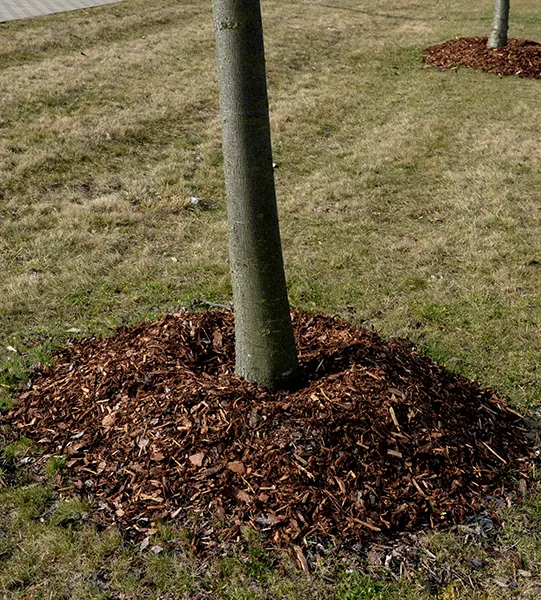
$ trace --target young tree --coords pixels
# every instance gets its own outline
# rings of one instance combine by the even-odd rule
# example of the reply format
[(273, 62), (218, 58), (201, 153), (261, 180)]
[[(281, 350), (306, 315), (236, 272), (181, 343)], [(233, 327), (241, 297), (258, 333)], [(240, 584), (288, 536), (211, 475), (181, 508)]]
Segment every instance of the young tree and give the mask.
[(494, 16), (492, 28), (488, 41), (488, 48), (499, 48), (505, 46), (508, 40), (508, 29), (510, 6), (510, 0), (496, 0), (495, 3)]
[(236, 370), (238, 375), (272, 389), (287, 387), (297, 374), (298, 364), (286, 287), (276, 202), (270, 132), (262, 22), (259, 0), (214, 0), (214, 18), (216, 38), (228, 220), (229, 247), (235, 312)]

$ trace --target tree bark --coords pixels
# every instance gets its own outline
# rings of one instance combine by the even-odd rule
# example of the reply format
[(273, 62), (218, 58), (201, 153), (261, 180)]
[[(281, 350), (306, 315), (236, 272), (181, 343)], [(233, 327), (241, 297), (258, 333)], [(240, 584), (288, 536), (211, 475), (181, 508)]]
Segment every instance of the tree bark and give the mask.
[(259, 0), (214, 0), (214, 18), (216, 38), (228, 219), (229, 248), (235, 315), (235, 331), (236, 371), (238, 375), (272, 389), (286, 387), (291, 384), (297, 374), (298, 364), (286, 287), (276, 201), (270, 132), (262, 22)]
[(487, 44), (488, 48), (499, 48), (505, 46), (508, 40), (509, 12), (510, 12), (510, 0), (496, 0), (495, 3), (494, 16), (492, 28)]

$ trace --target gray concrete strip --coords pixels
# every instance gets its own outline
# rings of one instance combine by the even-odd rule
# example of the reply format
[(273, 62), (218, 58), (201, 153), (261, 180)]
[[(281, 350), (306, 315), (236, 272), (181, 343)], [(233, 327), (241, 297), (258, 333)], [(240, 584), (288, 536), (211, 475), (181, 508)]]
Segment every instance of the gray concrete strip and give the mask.
[(43, 15), (70, 11), (97, 6), (115, 3), (122, 0), (0, 0), (0, 22), (29, 18)]

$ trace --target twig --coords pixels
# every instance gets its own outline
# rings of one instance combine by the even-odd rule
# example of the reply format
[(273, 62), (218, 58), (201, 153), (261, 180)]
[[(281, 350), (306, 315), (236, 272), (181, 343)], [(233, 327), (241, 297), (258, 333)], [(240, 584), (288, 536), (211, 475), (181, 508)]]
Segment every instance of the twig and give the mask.
[(505, 464), (507, 464), (507, 461), (504, 459), (493, 450), (488, 444), (483, 441), (480, 442), (493, 454), (500, 460)]
[(233, 310), (233, 306), (232, 305), (228, 305), (217, 303), (212, 302), (205, 299), (200, 299), (202, 300), (197, 300), (193, 302), (192, 301), (192, 306), (202, 305), (206, 305), (215, 308), (220, 308), (226, 310), (232, 311)]

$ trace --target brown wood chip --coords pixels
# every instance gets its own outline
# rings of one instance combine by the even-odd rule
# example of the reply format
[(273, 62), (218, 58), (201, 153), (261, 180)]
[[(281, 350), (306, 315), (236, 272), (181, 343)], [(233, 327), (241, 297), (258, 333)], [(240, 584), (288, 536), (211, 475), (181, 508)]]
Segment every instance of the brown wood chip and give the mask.
[(39, 441), (48, 455), (67, 454), (65, 479), (59, 478), (58, 487), (88, 494), (94, 500), (96, 519), (105, 526), (114, 521), (143, 539), (154, 522), (171, 516), (183, 520), (196, 511), (205, 530), (197, 550), (203, 553), (213, 546), (209, 540), (235, 540), (245, 525), (271, 532), (273, 543), (297, 547), (296, 558), (303, 570), (309, 568), (300, 545), (303, 539), (327, 540), (380, 538), (429, 525), (457, 523), (480, 508), (487, 496), (503, 496), (508, 485), (503, 472), (516, 471), (526, 480), (535, 455), (526, 422), (496, 394), (445, 370), (400, 342), (382, 340), (377, 334), (322, 315), (292, 313), (303, 379), (297, 390), (272, 393), (234, 376), (234, 326), (231, 312), (204, 313), (169, 315), (156, 322), (121, 329), (111, 338), (82, 340), (55, 356), (55, 366), (36, 375), (9, 413), (0, 417), (15, 432)]
[(512, 75), (520, 77), (541, 78), (541, 44), (533, 41), (520, 39), (510, 39), (505, 47), (494, 49), (487, 49), (487, 37), (477, 37), (475, 38), (456, 38), (428, 48), (424, 52), (425, 62), (443, 69), (455, 69), (460, 66), (470, 67), (502, 75)]

